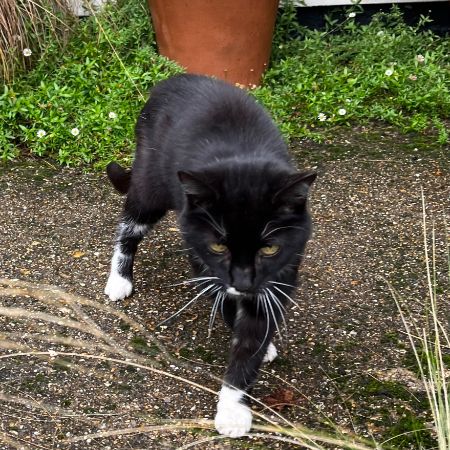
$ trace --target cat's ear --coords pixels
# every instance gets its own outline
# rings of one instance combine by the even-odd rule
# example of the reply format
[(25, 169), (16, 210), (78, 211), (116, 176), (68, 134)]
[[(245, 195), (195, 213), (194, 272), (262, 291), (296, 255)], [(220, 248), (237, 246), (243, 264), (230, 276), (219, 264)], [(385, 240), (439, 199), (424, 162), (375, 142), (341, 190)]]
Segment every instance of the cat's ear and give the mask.
[(177, 175), (180, 181), (182, 187), (186, 195), (191, 202), (196, 204), (207, 203), (217, 199), (218, 195), (215, 189), (210, 186), (202, 177), (201, 175), (190, 172), (178, 171)]
[(318, 175), (314, 172), (303, 172), (295, 174), (289, 176), (286, 181), (284, 186), (273, 196), (273, 203), (288, 209), (293, 210), (304, 207), (308, 196), (309, 188)]

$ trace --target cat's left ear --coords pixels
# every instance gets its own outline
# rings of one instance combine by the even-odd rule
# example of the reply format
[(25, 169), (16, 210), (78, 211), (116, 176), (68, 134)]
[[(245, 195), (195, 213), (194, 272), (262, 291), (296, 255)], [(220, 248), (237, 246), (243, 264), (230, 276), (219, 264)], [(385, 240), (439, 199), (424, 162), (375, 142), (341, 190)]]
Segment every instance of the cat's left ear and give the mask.
[(207, 203), (217, 199), (218, 195), (215, 189), (210, 186), (202, 177), (200, 174), (195, 174), (191, 172), (179, 171), (177, 174), (183, 189), (189, 201), (196, 204)]
[(306, 203), (310, 186), (317, 177), (317, 173), (313, 172), (304, 172), (291, 175), (287, 178), (284, 188), (283, 186), (273, 197), (273, 203), (277, 203), (285, 207), (292, 209), (303, 207)]

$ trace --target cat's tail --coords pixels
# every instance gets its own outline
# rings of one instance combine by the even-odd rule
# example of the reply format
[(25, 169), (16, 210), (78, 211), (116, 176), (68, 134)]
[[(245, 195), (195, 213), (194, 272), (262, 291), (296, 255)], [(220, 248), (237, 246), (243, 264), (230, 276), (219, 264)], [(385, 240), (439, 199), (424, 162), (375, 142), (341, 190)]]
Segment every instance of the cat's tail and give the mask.
[(131, 175), (131, 170), (125, 169), (116, 162), (111, 162), (107, 165), (106, 170), (107, 174), (110, 181), (117, 191), (123, 194), (127, 193), (130, 185)]

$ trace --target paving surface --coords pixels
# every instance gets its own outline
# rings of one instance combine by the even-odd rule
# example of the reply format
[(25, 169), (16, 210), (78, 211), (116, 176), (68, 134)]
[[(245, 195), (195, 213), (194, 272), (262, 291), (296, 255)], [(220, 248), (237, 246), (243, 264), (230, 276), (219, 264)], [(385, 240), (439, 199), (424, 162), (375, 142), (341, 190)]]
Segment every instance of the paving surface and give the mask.
[[(49, 162), (29, 161), (0, 168), (0, 344), (2, 355), (0, 362), (0, 448), (160, 449), (165, 448), (296, 448), (292, 444), (257, 435), (239, 440), (217, 439), (209, 421), (215, 416), (215, 396), (226, 361), (229, 333), (219, 319), (208, 339), (209, 299), (202, 299), (165, 327), (156, 327), (195, 294), (186, 287), (172, 285), (190, 277), (174, 215), (168, 216), (140, 246), (135, 267), (135, 295), (119, 304), (109, 303), (103, 293), (109, 267), (116, 221), (122, 202), (102, 174), (84, 174), (76, 170), (55, 168)], [(330, 421), (344, 430), (381, 441), (404, 431), (396, 427), (406, 416), (428, 423), (422, 385), (415, 372), (413, 359), (400, 317), (387, 283), (391, 283), (413, 313), (420, 317), (427, 293), (423, 243), (422, 189), (425, 200), (429, 243), (434, 220), (438, 295), (448, 299), (445, 220), (450, 224), (450, 168), (448, 148), (430, 149), (425, 138), (405, 138), (387, 130), (371, 133), (359, 129), (349, 137), (341, 136), (321, 145), (300, 141), (292, 149), (301, 167), (316, 167), (320, 175), (310, 198), (315, 230), (301, 274), (302, 283), (296, 296), (299, 307), (290, 310), (287, 334), (276, 343), (281, 357), (265, 367), (252, 394), (264, 404), (255, 404), (254, 409), (282, 423), (273, 410), (292, 422), (318, 429)], [(414, 448), (414, 440), (396, 440), (397, 448)], [(61, 291), (50, 290), (43, 285), (57, 286)]]

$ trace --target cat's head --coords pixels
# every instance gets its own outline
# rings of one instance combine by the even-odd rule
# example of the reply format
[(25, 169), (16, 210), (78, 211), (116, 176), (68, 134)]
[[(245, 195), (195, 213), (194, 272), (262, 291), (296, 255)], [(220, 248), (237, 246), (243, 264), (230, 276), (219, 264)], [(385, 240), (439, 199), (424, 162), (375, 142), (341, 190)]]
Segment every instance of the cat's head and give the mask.
[(284, 275), (291, 274), (294, 278), (306, 244), (311, 232), (311, 222), (307, 207), (307, 200), (309, 188), (317, 175), (311, 172), (295, 173), (285, 168), (281, 169), (266, 164), (262, 167), (249, 164), (237, 168), (230, 167), (200, 172), (179, 172), (178, 176), (186, 198), (185, 207), (179, 219), (184, 239), (192, 254), (203, 270), (201, 275), (217, 277), (214, 283), (229, 294), (251, 296), (255, 295), (271, 282), (280, 282), (287, 279)]

